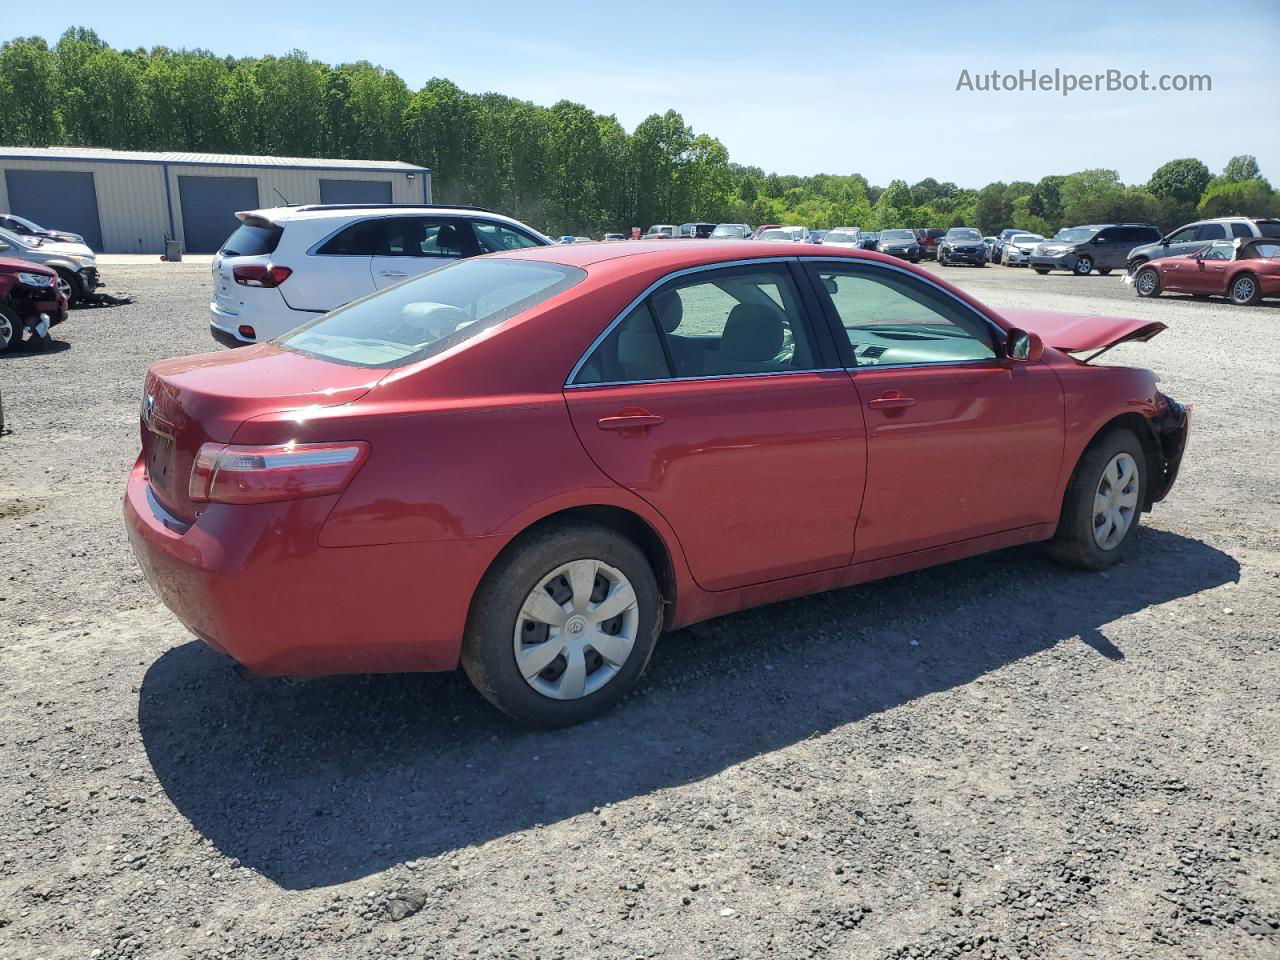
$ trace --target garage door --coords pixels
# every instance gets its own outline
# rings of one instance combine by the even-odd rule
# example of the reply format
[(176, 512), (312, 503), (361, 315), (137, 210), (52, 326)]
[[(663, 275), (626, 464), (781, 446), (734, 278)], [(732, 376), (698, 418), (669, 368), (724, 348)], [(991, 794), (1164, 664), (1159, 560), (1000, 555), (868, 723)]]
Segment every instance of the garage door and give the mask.
[(322, 203), (392, 203), (392, 184), (388, 181), (350, 180), (336, 180), (320, 179), (320, 197)]
[(188, 253), (215, 253), (239, 224), (234, 215), (237, 211), (256, 209), (259, 205), (257, 177), (220, 177), (178, 176), (185, 249)]
[(20, 170), (6, 170), (6, 182), (11, 212), (51, 229), (63, 230), (82, 235), (89, 246), (96, 251), (102, 250), (102, 238), (93, 173)]

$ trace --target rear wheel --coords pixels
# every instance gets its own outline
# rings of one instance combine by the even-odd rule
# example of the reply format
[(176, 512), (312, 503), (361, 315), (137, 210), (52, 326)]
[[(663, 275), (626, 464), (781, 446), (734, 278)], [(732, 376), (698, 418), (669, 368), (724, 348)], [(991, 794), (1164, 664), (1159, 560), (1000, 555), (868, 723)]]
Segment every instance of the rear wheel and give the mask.
[(1036, 273), (1040, 275), (1046, 275), (1050, 272), (1048, 268), (1042, 268), (1036, 267), (1038, 268), (1034, 268)]
[(1074, 271), (1077, 275), (1087, 275), (1091, 273), (1093, 269), (1093, 261), (1091, 257), (1087, 256), (1082, 256), (1075, 262)]
[(1103, 276), (1107, 276), (1111, 274), (1113, 268), (1099, 268), (1098, 273)]
[(634, 687), (647, 664), (661, 626), (661, 601), (655, 575), (643, 553), (629, 540), (604, 527), (576, 523), (536, 533), (514, 547), (496, 562), (477, 592), (463, 645), (462, 664), (469, 678), (483, 696), (514, 719), (536, 727), (556, 727), (582, 722), (608, 710)]
[(1257, 280), (1252, 274), (1242, 273), (1232, 282), (1229, 292), (1230, 298), (1233, 303), (1240, 305), (1255, 305), (1261, 298), (1261, 290)]
[(1162, 291), (1157, 271), (1153, 268), (1148, 267), (1140, 270), (1134, 280), (1135, 289), (1139, 297), (1158, 297)]
[(1047, 549), (1051, 556), (1062, 562), (1092, 570), (1105, 569), (1121, 559), (1137, 525), (1145, 494), (1146, 478), (1146, 460), (1141, 444), (1131, 431), (1121, 428), (1112, 431), (1095, 441), (1083, 454), (1069, 483), (1058, 528)]

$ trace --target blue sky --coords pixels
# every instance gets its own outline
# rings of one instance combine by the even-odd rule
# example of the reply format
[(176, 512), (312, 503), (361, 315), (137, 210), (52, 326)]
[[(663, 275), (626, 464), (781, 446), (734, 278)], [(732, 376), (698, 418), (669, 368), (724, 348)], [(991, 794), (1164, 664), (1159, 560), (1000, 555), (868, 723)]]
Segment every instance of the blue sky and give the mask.
[[(1280, 2), (1273, 0), (1061, 6), (1050, 17), (1034, 12), (1032, 3), (978, 2), (874, 5), (850, 2), (553, 2), (443, 4), (337, 0), (221, 0), (215, 5), (168, 7), (134, 0), (63, 0), (16, 26), (54, 40), (69, 25), (90, 26), (114, 46), (202, 47), (224, 55), (259, 55), (297, 48), (329, 63), (368, 60), (397, 71), (414, 89), (433, 76), (447, 77), (474, 93), (491, 90), (545, 104), (567, 98), (616, 116), (629, 130), (651, 112), (676, 108), (695, 129), (719, 137), (735, 161), (796, 174), (861, 172), (875, 183), (932, 176), (968, 186), (1094, 167), (1115, 167), (1126, 182), (1144, 182), (1158, 164), (1178, 156), (1198, 156), (1216, 173), (1234, 153), (1256, 154), (1264, 174), (1280, 184), (1280, 107), (1275, 70), (1280, 43)], [(1115, 69), (1126, 73), (1211, 74), (1213, 90), (1206, 93), (980, 93), (955, 90), (960, 73), (1054, 69), (1083, 74)]]

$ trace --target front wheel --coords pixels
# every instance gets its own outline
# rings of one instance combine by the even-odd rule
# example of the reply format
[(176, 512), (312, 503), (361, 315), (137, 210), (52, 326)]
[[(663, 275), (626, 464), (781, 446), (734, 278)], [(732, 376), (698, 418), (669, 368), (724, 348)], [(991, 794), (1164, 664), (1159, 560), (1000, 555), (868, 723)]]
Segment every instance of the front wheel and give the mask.
[(1075, 273), (1082, 276), (1090, 274), (1093, 269), (1093, 262), (1090, 256), (1083, 256), (1076, 261), (1074, 268)]
[(71, 271), (61, 268), (55, 268), (58, 278), (58, 287), (67, 299), (68, 307), (80, 301), (84, 297), (83, 285), (79, 277)]
[(4, 353), (17, 348), (23, 338), (24, 325), (16, 313), (6, 306), (0, 304), (0, 353)]
[(1144, 451), (1137, 437), (1130, 430), (1119, 428), (1095, 441), (1083, 454), (1068, 485), (1058, 529), (1047, 547), (1049, 554), (1061, 562), (1092, 570), (1102, 570), (1120, 561), (1138, 523), (1146, 488), (1146, 463)]
[(1255, 305), (1261, 298), (1261, 289), (1256, 279), (1253, 275), (1245, 273), (1237, 277), (1232, 283), (1230, 289), (1230, 300), (1237, 305)]
[(1036, 267), (1038, 268), (1034, 268), (1036, 273), (1040, 275), (1046, 275), (1051, 271), (1047, 268), (1042, 268)]
[(1139, 297), (1158, 297), (1162, 291), (1157, 272), (1154, 268), (1143, 268), (1136, 276), (1134, 282), (1135, 288)]
[(463, 644), (462, 665), (480, 694), (514, 719), (532, 726), (550, 728), (583, 722), (611, 708), (635, 686), (647, 664), (661, 626), (662, 605), (655, 575), (643, 553), (633, 542), (604, 527), (576, 523), (536, 533), (516, 545), (497, 561), (477, 591)]
[(1109, 276), (1112, 272), (1112, 268), (1099, 268), (1098, 273), (1103, 276)]

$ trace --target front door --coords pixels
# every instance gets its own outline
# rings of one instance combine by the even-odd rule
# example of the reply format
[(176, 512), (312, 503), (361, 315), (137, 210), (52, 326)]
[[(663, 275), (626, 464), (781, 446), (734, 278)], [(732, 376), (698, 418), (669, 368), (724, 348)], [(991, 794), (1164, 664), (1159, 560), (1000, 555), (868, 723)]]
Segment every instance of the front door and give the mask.
[(850, 377), (818, 343), (790, 268), (783, 263), (724, 268), (678, 276), (633, 309), (580, 365), (565, 393), (572, 420), (585, 449), (605, 474), (649, 502), (673, 527), (695, 580), (706, 590), (721, 590), (844, 566), (850, 562), (865, 473), (865, 440), (862, 415)]
[(1058, 376), (1044, 363), (1019, 363), (1004, 359), (998, 328), (953, 295), (904, 271), (881, 265), (813, 261), (808, 265), (840, 334), (847, 340), (852, 373), (867, 428), (868, 476), (856, 537), (855, 562), (874, 560), (1057, 519), (1059, 505), (1054, 498), (1063, 453), (1065, 412)]
[(375, 287), (380, 289), (432, 270), (461, 258), (473, 256), (479, 253), (468, 221), (434, 216), (390, 217), (380, 221), (380, 235), (377, 248), (370, 262), (370, 269)]

